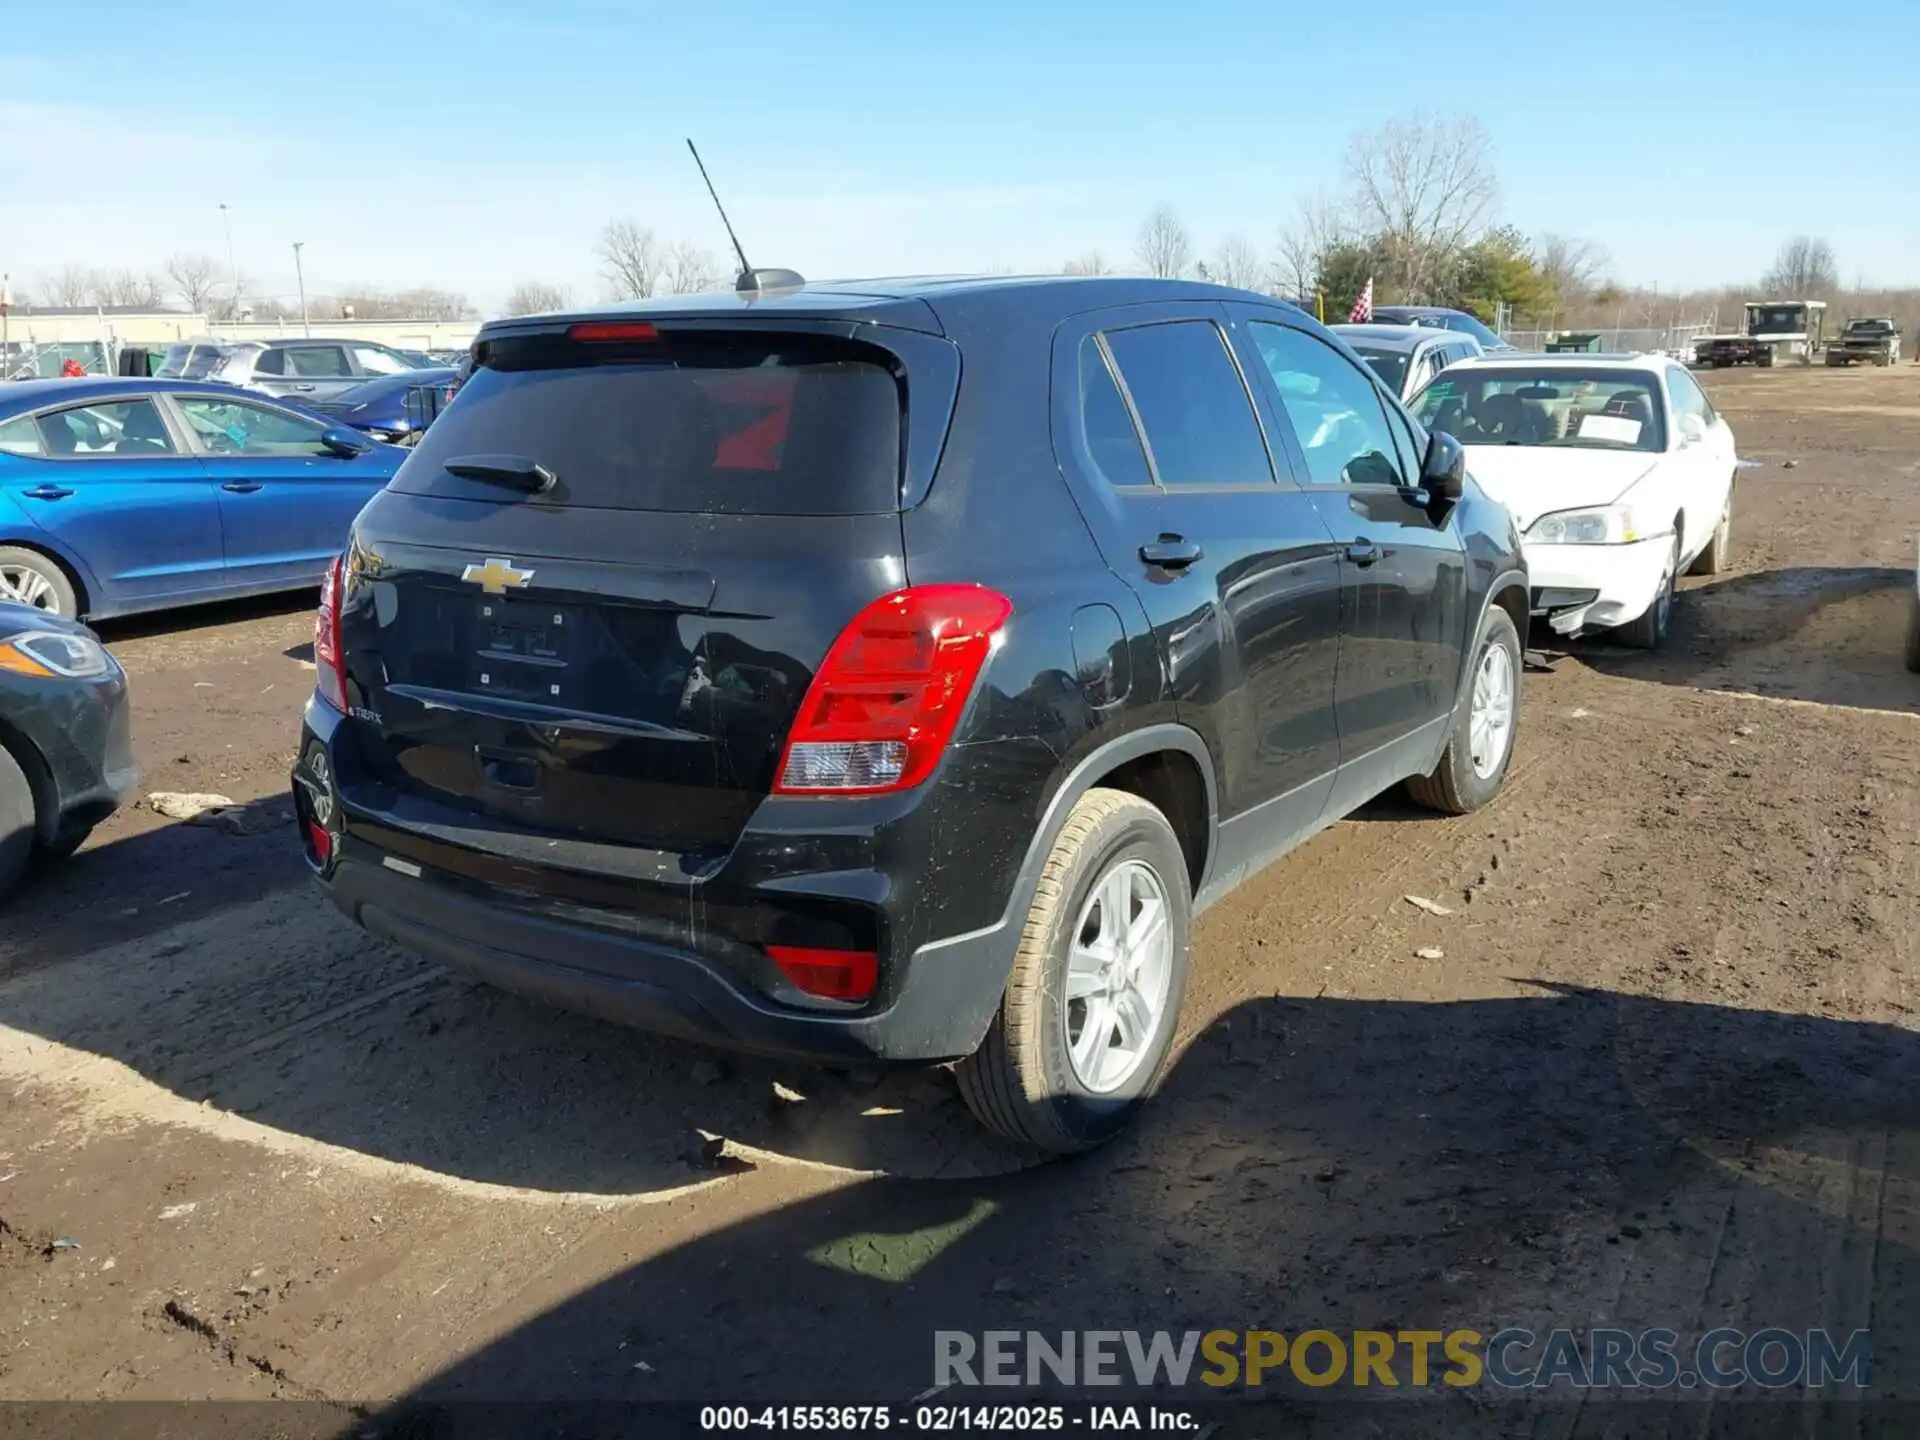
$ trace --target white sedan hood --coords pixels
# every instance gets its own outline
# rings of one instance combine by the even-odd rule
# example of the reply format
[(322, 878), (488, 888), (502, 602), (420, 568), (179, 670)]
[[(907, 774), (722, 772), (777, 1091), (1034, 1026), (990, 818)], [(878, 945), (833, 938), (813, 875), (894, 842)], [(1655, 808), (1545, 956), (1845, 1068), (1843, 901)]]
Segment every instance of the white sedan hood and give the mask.
[(1467, 472), (1489, 496), (1505, 504), (1522, 533), (1544, 513), (1612, 504), (1665, 458), (1645, 451), (1612, 451), (1515, 445), (1465, 446)]

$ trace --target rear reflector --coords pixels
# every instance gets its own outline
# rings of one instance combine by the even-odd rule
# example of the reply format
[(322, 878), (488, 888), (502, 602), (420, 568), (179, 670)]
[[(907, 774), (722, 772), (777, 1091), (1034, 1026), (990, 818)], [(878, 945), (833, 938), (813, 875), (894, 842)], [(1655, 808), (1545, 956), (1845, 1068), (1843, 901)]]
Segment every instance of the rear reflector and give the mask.
[(591, 322), (572, 325), (568, 331), (568, 339), (581, 342), (628, 342), (657, 340), (658, 334), (655, 325), (645, 322)]
[(787, 979), (806, 994), (835, 1000), (858, 1001), (870, 998), (877, 985), (877, 954), (871, 952), (770, 945), (766, 951)]
[(925, 780), (936, 768), (1013, 606), (1006, 596), (974, 584), (913, 586), (873, 601), (841, 632), (816, 672), (789, 735), (774, 792), (788, 794), (868, 794), (909, 789)]

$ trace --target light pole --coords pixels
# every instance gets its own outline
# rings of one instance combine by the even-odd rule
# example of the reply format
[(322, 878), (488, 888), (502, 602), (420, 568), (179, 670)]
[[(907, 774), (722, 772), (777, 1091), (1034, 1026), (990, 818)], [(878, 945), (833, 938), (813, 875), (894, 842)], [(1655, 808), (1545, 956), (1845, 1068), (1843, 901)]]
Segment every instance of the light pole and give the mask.
[(301, 254), (305, 242), (293, 242), (293, 247), (300, 301), (303, 336), (310, 337), (310, 329), (308, 323), (307, 305)]
[(222, 213), (232, 286), (232, 319), (235, 323), (239, 320), (241, 305), (240, 285), (233, 247), (229, 207), (225, 202), (221, 202), (218, 207)]

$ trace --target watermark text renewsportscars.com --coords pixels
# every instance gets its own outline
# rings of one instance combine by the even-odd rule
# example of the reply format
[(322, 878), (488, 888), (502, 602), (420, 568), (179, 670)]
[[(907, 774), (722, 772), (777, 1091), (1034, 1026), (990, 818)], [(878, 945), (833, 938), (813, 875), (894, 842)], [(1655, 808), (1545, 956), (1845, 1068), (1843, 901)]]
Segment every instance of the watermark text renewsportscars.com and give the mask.
[(1400, 1388), (1495, 1386), (1513, 1390), (1592, 1389), (1724, 1390), (1750, 1385), (1771, 1389), (1847, 1387), (1858, 1393), (1871, 1384), (1872, 1345), (1869, 1331), (1720, 1328), (1689, 1337), (1671, 1329), (1557, 1328), (1543, 1332), (1512, 1326), (1496, 1330), (1237, 1331), (937, 1331), (934, 1337), (934, 1386), (1191, 1386), (1255, 1388), (1282, 1385)]

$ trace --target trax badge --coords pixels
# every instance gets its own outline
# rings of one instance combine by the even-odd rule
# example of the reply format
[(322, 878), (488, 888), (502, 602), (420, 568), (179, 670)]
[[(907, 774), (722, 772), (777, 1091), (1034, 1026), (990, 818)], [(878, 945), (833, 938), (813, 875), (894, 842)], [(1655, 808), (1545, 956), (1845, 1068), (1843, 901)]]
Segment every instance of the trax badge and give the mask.
[(535, 572), (530, 569), (523, 570), (515, 567), (510, 559), (490, 557), (482, 564), (468, 564), (461, 574), (462, 581), (478, 583), (487, 594), (502, 595), (508, 590), (524, 587), (533, 577)]

